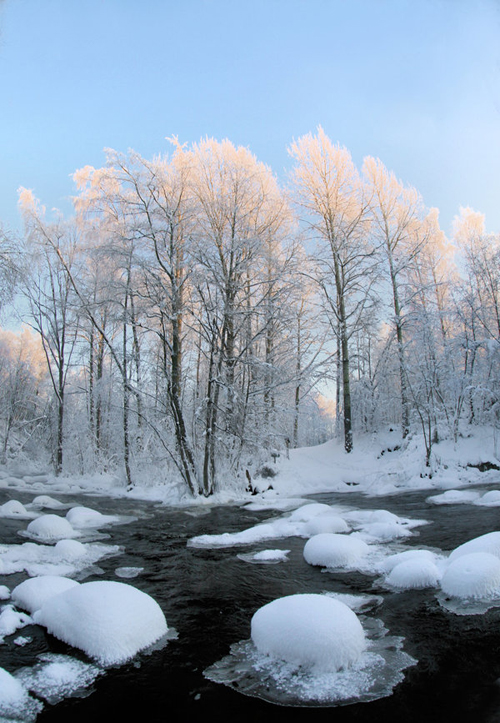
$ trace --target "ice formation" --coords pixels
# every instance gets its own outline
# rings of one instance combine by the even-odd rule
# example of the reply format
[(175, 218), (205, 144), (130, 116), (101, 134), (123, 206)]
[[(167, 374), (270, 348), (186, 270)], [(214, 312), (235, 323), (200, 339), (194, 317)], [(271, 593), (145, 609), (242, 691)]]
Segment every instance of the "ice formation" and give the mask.
[(5, 669), (0, 668), (0, 721), (13, 721), (27, 723), (35, 721), (38, 714), (42, 709), (43, 705), (31, 697), (21, 683)]
[(39, 662), (33, 667), (23, 669), (15, 675), (25, 688), (50, 704), (54, 705), (66, 698), (76, 695), (90, 686), (103, 671), (96, 666), (65, 655), (47, 653), (39, 656)]
[(452, 560), (443, 575), (441, 582), (441, 588), (446, 595), (464, 599), (483, 599), (489, 597), (497, 597), (500, 593), (500, 561), (498, 557), (487, 552), (473, 552), (461, 555)]
[(79, 534), (66, 519), (54, 514), (46, 514), (32, 521), (28, 526), (26, 532), (27, 536), (31, 537), (38, 540), (46, 542), (54, 542), (61, 539), (70, 538), (78, 536)]
[(369, 547), (364, 541), (351, 535), (347, 535), (331, 533), (321, 533), (310, 538), (305, 544), (303, 554), (307, 563), (316, 566), (333, 567), (346, 567), (354, 564), (367, 554)]
[(13, 605), (5, 605), (0, 613), (0, 642), (2, 642), (4, 637), (11, 635), (17, 630), (31, 623), (32, 621), (30, 617), (24, 613), (16, 611)]
[(45, 602), (50, 598), (78, 585), (78, 582), (69, 578), (58, 576), (46, 575), (27, 579), (12, 590), (12, 601), (19, 607), (32, 613), (40, 609)]
[(349, 606), (329, 595), (299, 594), (275, 600), (257, 611), (252, 620), (252, 640), (242, 641), (231, 646), (230, 654), (204, 671), (205, 676), (214, 682), (225, 684), (238, 692), (287, 706), (296, 705), (330, 706), (374, 700), (390, 695), (395, 686), (403, 680), (403, 669), (417, 662), (401, 650), (403, 639), (387, 635), (387, 631), (379, 620), (367, 617), (364, 628), (351, 608), (354, 604), (358, 608), (380, 604), (380, 598), (342, 596), (351, 602)]
[(67, 643), (82, 650), (88, 655), (104, 665), (120, 664), (133, 657), (136, 653), (153, 644), (168, 632), (167, 624), (162, 610), (153, 598), (136, 588), (121, 582), (107, 581), (96, 581), (82, 584), (47, 600), (35, 614), (34, 621), (46, 627), (50, 633)]
[(323, 672), (329, 672), (348, 667), (358, 660), (366, 647), (365, 637), (362, 625), (356, 615), (347, 605), (326, 596), (314, 594), (297, 594), (277, 599), (259, 609), (254, 615), (251, 622), (251, 638), (258, 651), (264, 654), (285, 662)]

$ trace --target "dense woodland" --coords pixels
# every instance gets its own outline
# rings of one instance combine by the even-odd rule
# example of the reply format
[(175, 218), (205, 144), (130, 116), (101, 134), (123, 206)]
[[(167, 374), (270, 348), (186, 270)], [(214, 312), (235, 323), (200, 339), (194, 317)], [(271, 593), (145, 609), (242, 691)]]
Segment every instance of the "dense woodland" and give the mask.
[[(457, 438), (467, 424), (499, 424), (500, 394), (500, 237), (486, 234), (482, 214), (461, 208), (451, 240), (440, 230), (437, 209), (426, 209), (418, 192), (397, 179), (378, 159), (367, 158), (359, 169), (346, 149), (335, 144), (319, 129), (290, 145), (293, 169), (284, 185), (245, 148), (207, 139), (188, 147), (172, 139), (172, 154), (151, 159), (109, 151), (105, 168), (86, 167), (75, 172), (74, 216), (50, 218), (30, 190), (20, 189), (19, 200), (25, 231), (22, 240), (4, 230), (0, 251), (4, 313), (24, 323), (20, 333), (4, 330), (0, 335), (0, 456), (3, 463), (18, 457), (52, 464), (56, 474), (109, 473), (121, 475), (127, 486), (144, 479), (176, 485), (194, 495), (208, 495), (235, 481), (242, 488), (267, 472), (273, 456), (292, 447), (321, 443), (335, 434), (343, 438), (346, 452), (353, 450), (353, 432), (374, 432), (397, 424), (405, 440), (417, 432), (425, 438), (425, 462), (431, 470), (433, 445), (443, 436)], [(327, 412), (322, 395), (337, 397), (333, 417)]]

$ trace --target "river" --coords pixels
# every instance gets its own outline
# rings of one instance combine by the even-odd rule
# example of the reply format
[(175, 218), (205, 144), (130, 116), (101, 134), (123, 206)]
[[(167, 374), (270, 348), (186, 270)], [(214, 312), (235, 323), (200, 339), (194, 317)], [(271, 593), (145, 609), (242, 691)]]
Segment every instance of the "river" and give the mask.
[[(94, 508), (105, 514), (135, 515), (135, 522), (106, 528), (112, 543), (123, 547), (123, 554), (99, 561), (100, 573), (85, 579), (116, 579), (115, 568), (127, 566), (145, 568), (140, 575), (129, 582), (153, 597), (160, 604), (169, 624), (179, 635), (161, 648), (108, 671), (95, 681), (88, 697), (67, 699), (53, 706), (46, 705), (36, 721), (43, 723), (121, 720), (198, 722), (215, 717), (238, 721), (305, 721), (366, 722), (477, 721), (487, 723), (500, 720), (500, 609), (493, 609), (482, 615), (464, 616), (449, 613), (438, 604), (435, 590), (418, 590), (395, 593), (378, 587), (373, 577), (358, 573), (325, 574), (305, 563), (302, 554), (305, 540), (293, 537), (252, 546), (251, 551), (272, 547), (290, 550), (287, 562), (270, 565), (249, 564), (236, 556), (249, 548), (201, 549), (187, 546), (187, 541), (195, 535), (238, 531), (282, 512), (251, 511), (237, 506), (214, 507), (202, 514), (138, 501), (61, 495), (58, 499)], [(392, 634), (404, 637), (404, 650), (419, 662), (405, 671), (404, 681), (385, 699), (333, 708), (305, 708), (276, 705), (209, 681), (202, 672), (228, 654), (230, 645), (250, 637), (250, 620), (255, 610), (277, 597), (302, 592), (320, 593), (326, 590), (384, 596), (376, 614)], [(428, 520), (430, 524), (419, 527), (407, 544), (451, 550), (466, 540), (500, 528), (500, 509), (466, 505), (432, 506), (424, 501), (429, 493), (419, 492), (383, 498), (366, 497), (354, 492), (348, 495), (330, 494), (315, 495), (311, 500), (368, 509), (386, 509), (402, 516)], [(41, 627), (30, 626), (21, 633), (33, 636), (33, 642), (20, 648), (7, 639), (0, 647), (0, 665), (10, 671), (36, 663), (36, 656), (47, 651), (68, 654), (85, 660), (85, 656), (47, 634)], [(0, 520), (0, 544), (18, 544), (24, 541), (17, 533), (28, 525), (26, 521)], [(0, 490), (0, 504), (12, 498), (28, 504), (34, 496), (12, 490)], [(26, 575), (0, 576), (0, 584), (13, 588)]]

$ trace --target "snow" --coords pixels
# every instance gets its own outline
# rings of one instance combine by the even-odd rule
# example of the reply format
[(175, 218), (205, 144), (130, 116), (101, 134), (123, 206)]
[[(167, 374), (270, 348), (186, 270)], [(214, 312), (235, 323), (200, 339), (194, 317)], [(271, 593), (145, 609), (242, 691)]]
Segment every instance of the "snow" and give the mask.
[(28, 526), (25, 535), (34, 539), (46, 542), (55, 542), (61, 539), (70, 538), (78, 536), (79, 534), (66, 519), (54, 514), (46, 514), (30, 522)]
[(93, 564), (104, 557), (117, 554), (120, 550), (118, 546), (99, 543), (87, 543), (83, 544), (75, 540), (59, 540), (54, 547), (30, 542), (19, 545), (7, 545), (0, 549), (0, 569), (3, 575), (7, 575), (24, 571), (32, 577), (43, 575), (72, 576), (77, 574), (84, 575), (90, 573)]
[(298, 594), (277, 599), (259, 609), (251, 619), (251, 639), (259, 652), (277, 659), (299, 666), (304, 666), (320, 672), (336, 671), (351, 665), (359, 659), (366, 647), (365, 637), (362, 625), (354, 612), (344, 603), (322, 595), (310, 594)]
[(120, 567), (115, 570), (115, 575), (120, 578), (131, 579), (139, 576), (143, 572), (144, 568), (142, 567), (124, 566), (126, 567)]
[(80, 649), (103, 665), (113, 665), (120, 664), (133, 657), (140, 651), (150, 646), (166, 634), (168, 629), (164, 614), (155, 600), (145, 593), (125, 583), (110, 581), (96, 581), (81, 584), (47, 600), (34, 615), (35, 622), (46, 627), (51, 634), (69, 644)]
[(22, 503), (16, 500), (10, 500), (0, 506), (0, 517), (15, 519), (17, 518), (26, 519), (32, 519), (38, 516), (36, 513), (29, 512)]
[(412, 560), (427, 561), (435, 564), (438, 559), (437, 555), (432, 551), (424, 549), (412, 549), (397, 553), (389, 556), (384, 559), (381, 564), (381, 570), (386, 573), (390, 573), (394, 568), (404, 562)]
[(40, 609), (45, 602), (51, 598), (69, 589), (79, 585), (77, 581), (61, 576), (44, 575), (46, 576), (34, 577), (24, 581), (14, 588), (12, 592), (12, 601), (19, 607), (32, 613)]
[(87, 688), (93, 684), (97, 677), (103, 673), (102, 669), (69, 656), (49, 653), (39, 656), (39, 662), (31, 668), (24, 668), (16, 676), (26, 689), (40, 698), (53, 705), (66, 698), (81, 694)]
[(433, 504), (439, 505), (450, 504), (469, 504), (477, 501), (480, 496), (479, 491), (469, 490), (463, 491), (454, 489), (452, 490), (448, 490), (443, 493), (438, 495), (431, 496), (426, 500)]
[(500, 559), (496, 556), (487, 552), (473, 552), (469, 554), (464, 554), (451, 561), (443, 575), (441, 585), (443, 592), (448, 596), (466, 599), (482, 599), (490, 597), (498, 597), (500, 593)]
[(436, 587), (439, 583), (441, 576), (440, 572), (435, 564), (430, 560), (420, 557), (416, 557), (399, 563), (393, 568), (386, 578), (386, 582), (389, 586), (400, 589), (419, 589)]
[(24, 721), (24, 723), (31, 723), (31, 721), (35, 721), (38, 714), (42, 709), (42, 704), (30, 697), (27, 691), (17, 679), (4, 669), (0, 667), (0, 721)]
[(15, 610), (13, 605), (5, 605), (0, 612), (0, 642), (3, 642), (4, 637), (11, 635), (17, 630), (31, 623), (32, 621), (30, 617), (24, 613), (19, 612)]
[(93, 528), (98, 527), (118, 521), (118, 516), (104, 515), (98, 511), (82, 506), (77, 506), (70, 509), (66, 514), (66, 518), (72, 527), (77, 529), (86, 528)]
[(472, 539), (464, 543), (453, 550), (449, 556), (451, 561), (452, 561), (464, 555), (477, 552), (487, 552), (500, 558), (500, 531), (494, 531)]
[(354, 564), (362, 557), (368, 553), (369, 547), (364, 541), (357, 537), (331, 533), (322, 533), (312, 537), (306, 542), (303, 553), (305, 561), (311, 565), (328, 567), (333, 568), (350, 566)]
[(342, 517), (332, 512), (328, 512), (319, 515), (309, 520), (305, 525), (305, 532), (311, 536), (323, 533), (346, 533), (350, 531), (350, 527)]

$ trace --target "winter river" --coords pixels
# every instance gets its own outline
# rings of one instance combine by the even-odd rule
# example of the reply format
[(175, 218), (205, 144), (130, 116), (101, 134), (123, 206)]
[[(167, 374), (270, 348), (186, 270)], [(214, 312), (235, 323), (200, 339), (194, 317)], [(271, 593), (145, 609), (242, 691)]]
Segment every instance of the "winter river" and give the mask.
[[(441, 607), (434, 589), (393, 592), (382, 585), (379, 578), (359, 571), (327, 573), (306, 563), (303, 556), (305, 539), (296, 537), (263, 541), (253, 545), (212, 549), (186, 545), (193, 536), (239, 531), (284, 513), (227, 506), (202, 509), (180, 510), (137, 501), (59, 495), (63, 502), (90, 507), (103, 513), (135, 516), (135, 521), (103, 528), (106, 543), (120, 546), (121, 553), (99, 560), (86, 580), (119, 580), (117, 568), (142, 568), (142, 572), (127, 582), (152, 596), (160, 605), (170, 627), (178, 634), (157, 650), (138, 654), (131, 662), (107, 670), (85, 691), (52, 705), (47, 702), (36, 720), (40, 723), (125, 720), (158, 721), (204, 721), (214, 717), (237, 721), (352, 721), (363, 722), (480, 721), (486, 723), (500, 720), (500, 606), (478, 615), (457, 615)], [(402, 649), (418, 662), (403, 670), (404, 679), (389, 696), (373, 701), (334, 707), (297, 707), (284, 700), (280, 706), (242, 693), (236, 687), (210, 681), (203, 672), (228, 655), (231, 644), (250, 638), (250, 620), (257, 609), (276, 598), (297, 593), (322, 593), (326, 591), (378, 597), (378, 603), (364, 610), (365, 619), (380, 619), (391, 635), (403, 638)], [(384, 509), (405, 517), (428, 520), (429, 524), (415, 528), (413, 536), (404, 540), (405, 547), (437, 548), (445, 552), (474, 537), (500, 529), (500, 509), (467, 505), (430, 505), (425, 501), (429, 491), (382, 498), (332, 494), (316, 495), (310, 500), (362, 509)], [(0, 666), (11, 672), (36, 664), (39, 655), (50, 652), (88, 661), (84, 654), (47, 634), (45, 629), (31, 624), (16, 633), (33, 639), (23, 647), (12, 642), (16, 635), (7, 636), (0, 648)], [(17, 545), (27, 541), (17, 533), (27, 528), (28, 520), (0, 519), (0, 545)], [(237, 556), (271, 548), (289, 550), (286, 560), (272, 564), (256, 564)], [(28, 505), (35, 495), (0, 489), (0, 505), (12, 498)], [(0, 584), (12, 589), (26, 578), (26, 572), (0, 576)]]

